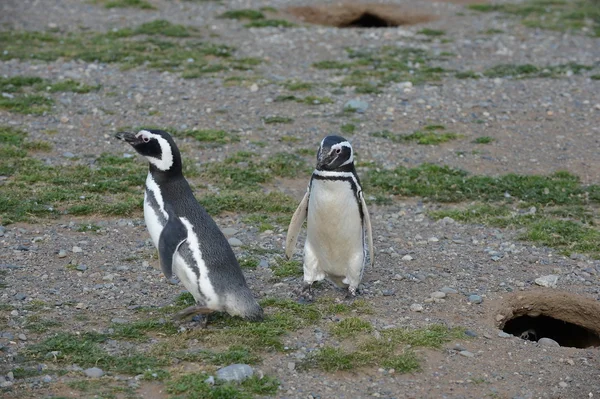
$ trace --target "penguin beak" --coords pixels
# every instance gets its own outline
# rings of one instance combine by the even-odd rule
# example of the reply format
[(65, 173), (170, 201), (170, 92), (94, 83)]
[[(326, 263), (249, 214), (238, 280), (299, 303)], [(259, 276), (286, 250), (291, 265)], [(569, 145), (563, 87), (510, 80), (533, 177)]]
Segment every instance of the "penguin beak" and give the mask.
[(133, 133), (127, 132), (119, 132), (115, 134), (115, 138), (126, 142), (132, 145), (137, 144), (140, 140)]
[(326, 165), (330, 163), (331, 159), (331, 158), (328, 153), (327, 153), (323, 151), (321, 153), (320, 151), (317, 161), (317, 168), (321, 168)]

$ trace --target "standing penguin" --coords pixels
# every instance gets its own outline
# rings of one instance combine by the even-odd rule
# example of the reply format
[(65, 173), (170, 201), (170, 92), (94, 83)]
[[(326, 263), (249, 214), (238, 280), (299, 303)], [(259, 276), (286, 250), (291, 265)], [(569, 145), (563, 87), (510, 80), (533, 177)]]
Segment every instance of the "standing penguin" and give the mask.
[(354, 163), (352, 145), (341, 136), (327, 136), (321, 141), (317, 156), (317, 163), (306, 192), (289, 225), (286, 242), (286, 256), (291, 259), (303, 221), (307, 218), (307, 236), (304, 248), (304, 279), (303, 290), (310, 290), (313, 282), (327, 278), (340, 288), (346, 288), (353, 297), (361, 280), (366, 260), (366, 243), (368, 243), (370, 262), (372, 267), (374, 259), (373, 244), (370, 219)]
[(212, 218), (197, 201), (188, 183), (182, 173), (182, 162), (179, 150), (171, 136), (166, 132), (159, 130), (141, 130), (136, 134), (124, 132), (117, 133), (115, 137), (128, 143), (149, 161), (149, 172), (147, 176), (144, 203), (144, 213), (145, 221), (153, 243), (158, 250), (161, 268), (166, 278), (170, 279), (174, 273), (196, 300), (196, 306), (192, 306), (179, 313), (181, 317), (196, 314), (208, 314), (214, 311), (222, 311), (254, 321), (263, 320), (263, 310), (256, 301), (247, 285), (243, 274), (235, 256), (227, 240)]

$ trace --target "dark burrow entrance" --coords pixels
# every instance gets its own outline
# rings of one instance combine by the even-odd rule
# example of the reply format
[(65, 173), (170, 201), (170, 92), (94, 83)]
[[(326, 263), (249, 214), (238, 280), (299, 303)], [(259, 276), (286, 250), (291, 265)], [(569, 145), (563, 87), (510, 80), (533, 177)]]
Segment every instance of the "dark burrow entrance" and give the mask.
[(600, 346), (600, 337), (592, 331), (578, 325), (549, 317), (541, 315), (537, 317), (523, 316), (509, 320), (504, 326), (503, 331), (509, 334), (529, 340), (537, 342), (541, 338), (549, 338), (555, 341), (562, 346), (581, 348)]
[(538, 290), (516, 294), (508, 298), (506, 305), (498, 313), (495, 320), (500, 320), (499, 327), (506, 333), (528, 340), (536, 342), (543, 338), (549, 338), (555, 341), (561, 346), (580, 348), (600, 347), (600, 303), (591, 299), (565, 292), (560, 292), (553, 290)]
[(336, 4), (309, 6), (291, 7), (287, 8), (284, 12), (291, 14), (297, 19), (304, 22), (341, 28), (383, 28), (422, 23), (438, 19), (435, 15), (415, 11), (403, 6), (393, 4), (357, 3), (340, 3)]

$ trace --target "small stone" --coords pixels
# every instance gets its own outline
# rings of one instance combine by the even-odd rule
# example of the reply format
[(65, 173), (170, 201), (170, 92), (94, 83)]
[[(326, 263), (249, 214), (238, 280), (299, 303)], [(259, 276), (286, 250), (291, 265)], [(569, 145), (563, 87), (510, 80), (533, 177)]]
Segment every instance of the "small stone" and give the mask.
[(234, 237), (231, 238), (230, 237), (228, 241), (230, 245), (234, 247), (238, 247), (243, 245), (242, 241)]
[(446, 297), (446, 293), (439, 291), (437, 291), (430, 294), (430, 297), (436, 299), (442, 299)]
[(234, 364), (217, 370), (216, 374), (216, 378), (221, 380), (228, 381), (233, 381), (240, 382), (250, 377), (254, 374), (253, 368), (246, 364)]
[(414, 312), (422, 312), (424, 309), (423, 305), (414, 303), (416, 304), (410, 304), (410, 310)]
[(61, 249), (60, 251), (59, 249), (58, 256), (60, 258), (65, 258), (67, 256), (67, 252), (63, 249)]
[(104, 374), (103, 370), (99, 368), (95, 367), (90, 368), (86, 369), (83, 371), (86, 376), (92, 378), (99, 378), (103, 376)]
[(13, 384), (13, 382), (11, 381), (2, 381), (4, 382), (0, 382), (0, 388), (8, 388), (12, 386)]
[(82, 272), (87, 270), (87, 266), (85, 265), (77, 265), (76, 268), (76, 270), (81, 271), (82, 271)]
[(73, 158), (76, 156), (71, 152), (67, 151), (67, 152), (62, 153), (63, 157), (68, 158)]
[(24, 293), (18, 292), (20, 293), (15, 294), (14, 297), (17, 300), (23, 300), (27, 298), (27, 295)]
[(448, 287), (442, 287), (439, 291), (444, 293), (447, 294), (456, 294), (459, 292), (456, 289)]
[(212, 375), (208, 377), (204, 382), (209, 385), (211, 385), (211, 386), (215, 384), (215, 380), (214, 375), (213, 377)]
[(474, 332), (470, 330), (465, 330), (465, 335), (469, 336), (470, 337), (476, 337), (478, 336), (477, 333)]
[(542, 345), (540, 346), (555, 347), (560, 347), (560, 344), (554, 340), (546, 337), (545, 337), (538, 339), (538, 344)]
[(28, 340), (27, 339), (26, 335), (21, 333), (21, 334), (18, 335), (19, 340), (24, 341)]
[(121, 318), (112, 318), (111, 321), (112, 323), (117, 324), (127, 324), (129, 321), (127, 319)]
[(497, 322), (503, 321), (502, 320), (506, 317), (500, 314), (497, 314), (495, 318)]
[(268, 268), (269, 266), (269, 264), (267, 260), (265, 259), (261, 259), (259, 263), (259, 267), (262, 268)]
[(413, 258), (412, 256), (407, 254), (408, 255), (404, 255), (401, 259), (406, 261), (410, 261), (414, 259)]
[(223, 231), (222, 232), (225, 236), (230, 237), (234, 235), (239, 231), (233, 228), (225, 228), (221, 230)]
[(503, 331), (499, 331), (498, 333), (498, 337), (503, 338), (509, 338), (514, 336)]
[(250, 87), (250, 91), (253, 92), (257, 92), (259, 89), (258, 85), (255, 83), (253, 83)]
[(77, 246), (73, 246), (72, 251), (74, 253), (79, 253), (83, 252), (82, 248)]
[(481, 304), (483, 302), (483, 298), (482, 297), (478, 295), (473, 294), (469, 296), (468, 299), (469, 302), (477, 304)]
[(295, 362), (288, 362), (287, 366), (288, 370), (293, 371), (294, 371), (296, 366)]
[(548, 275), (540, 277), (534, 280), (536, 284), (544, 287), (555, 288), (557, 285), (558, 280), (559, 276), (557, 275), (551, 274), (553, 275)]
[(10, 372), (8, 372), (6, 376), (9, 381), (13, 381), (14, 379), (14, 374), (11, 370)]
[(6, 232), (6, 228), (4, 226), (0, 226), (0, 237), (4, 236), (5, 232)]
[(440, 240), (436, 237), (431, 237), (427, 240), (430, 242), (437, 242)]
[(465, 357), (470, 357), (470, 358), (474, 357), (474, 354), (466, 350), (463, 350), (459, 352), (459, 354)]
[(563, 381), (560, 381), (558, 385), (562, 388), (566, 388), (568, 387), (568, 383), (567, 383)]
[(345, 103), (344, 108), (345, 109), (349, 109), (354, 110), (358, 113), (364, 113), (369, 108), (369, 104), (368, 103), (357, 98), (349, 101)]
[(42, 378), (42, 382), (46, 383), (50, 383), (52, 381), (52, 377), (48, 375), (44, 375)]

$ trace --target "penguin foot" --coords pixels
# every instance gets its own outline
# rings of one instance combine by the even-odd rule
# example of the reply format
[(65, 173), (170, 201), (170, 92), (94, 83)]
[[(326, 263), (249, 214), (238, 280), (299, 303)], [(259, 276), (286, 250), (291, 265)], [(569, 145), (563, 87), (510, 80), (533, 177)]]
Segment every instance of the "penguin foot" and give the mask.
[(357, 293), (357, 288), (355, 287), (349, 287), (345, 298), (348, 299), (353, 299), (356, 297)]
[(295, 294), (298, 295), (298, 302), (306, 303), (310, 303), (314, 300), (312, 283), (303, 282), (301, 287), (300, 288), (295, 290)]
[(208, 315), (214, 311), (203, 306), (193, 305), (177, 313), (172, 318), (176, 320), (181, 320), (198, 315)]

